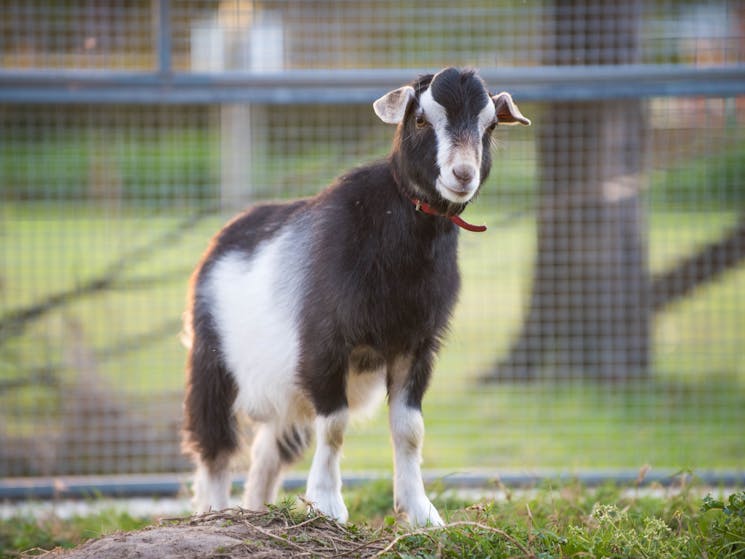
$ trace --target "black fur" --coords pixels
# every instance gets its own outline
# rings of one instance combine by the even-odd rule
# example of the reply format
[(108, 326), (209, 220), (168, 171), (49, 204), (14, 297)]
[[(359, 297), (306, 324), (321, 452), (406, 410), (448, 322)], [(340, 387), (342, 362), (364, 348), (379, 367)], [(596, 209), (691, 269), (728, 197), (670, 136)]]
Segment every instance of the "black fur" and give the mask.
[(192, 346), (187, 361), (187, 375), (188, 381), (184, 407), (183, 448), (186, 453), (199, 456), (210, 468), (221, 469), (223, 461), (237, 449), (236, 419), (233, 414), (232, 406), (237, 395), (237, 387), (232, 377), (219, 356), (220, 343), (209, 315), (209, 310), (196, 301), (193, 308), (192, 328), (199, 333), (199, 341)]
[[(203, 278), (221, 255), (234, 250), (250, 255), (261, 241), (271, 237), (284, 225), (302, 220), (311, 263), (304, 277), (300, 327), (299, 382), (320, 415), (327, 415), (347, 406), (345, 385), (350, 364), (359, 371), (378, 369), (401, 356), (412, 356), (413, 364), (406, 384), (408, 405), (420, 409), (435, 356), (448, 323), (460, 286), (457, 258), (457, 227), (446, 218), (419, 213), (409, 198), (415, 195), (444, 213), (459, 214), (466, 205), (446, 201), (436, 192), (434, 184), (438, 173), (434, 131), (415, 126), (416, 101), (412, 102), (397, 130), (389, 159), (355, 169), (314, 198), (255, 207), (228, 224), (216, 237), (195, 274), (190, 302), (194, 340), (189, 357), (184, 438), (187, 449), (209, 461), (235, 449), (236, 439), (232, 405), (236, 397), (236, 386), (220, 357), (219, 343), (210, 312), (201, 296)], [(459, 123), (457, 133), (472, 133), (474, 122), (489, 96), (476, 75), (451, 69), (438, 77), (433, 95)], [(292, 462), (309, 443), (306, 434), (294, 429), (276, 439), (282, 462)], [(484, 149), (481, 176), (483, 182), (489, 171), (489, 131), (483, 136)], [(429, 74), (413, 82), (418, 97), (434, 78)]]
[[(352, 350), (359, 346), (371, 348), (381, 361), (390, 362), (396, 357), (417, 352), (422, 347), (435, 347), (444, 331), (459, 289), (459, 278), (456, 259), (457, 228), (448, 220), (419, 213), (393, 178), (389, 161), (360, 168), (343, 177), (330, 189), (323, 193), (309, 209), (314, 215), (313, 222), (320, 224), (313, 239), (313, 264), (307, 279), (302, 315), (300, 379), (319, 413), (327, 415), (346, 405), (345, 379)], [(417, 378), (414, 394), (423, 393), (428, 379), (427, 373)], [(400, 181), (406, 181), (406, 175), (400, 174)]]
[(284, 465), (288, 465), (299, 459), (309, 445), (312, 439), (312, 432), (307, 426), (294, 426), (288, 430), (277, 438), (277, 443), (280, 459)]

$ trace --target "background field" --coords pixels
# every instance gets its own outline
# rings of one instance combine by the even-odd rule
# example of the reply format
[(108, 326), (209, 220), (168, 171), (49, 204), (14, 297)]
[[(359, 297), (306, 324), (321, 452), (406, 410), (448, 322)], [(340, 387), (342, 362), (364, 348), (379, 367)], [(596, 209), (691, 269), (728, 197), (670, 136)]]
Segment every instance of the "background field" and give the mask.
[[(529, 492), (511, 493), (496, 502), (490, 498), (464, 498), (451, 493), (433, 492), (435, 501), (450, 525), (440, 529), (411, 530), (392, 516), (391, 483), (379, 482), (345, 493), (350, 507), (350, 524), (343, 527), (322, 517), (307, 514), (290, 496), (264, 514), (236, 509), (189, 517), (152, 518), (134, 516), (115, 506), (90, 515), (61, 518), (55, 515), (36, 518), (20, 513), (0, 523), (0, 557), (16, 557), (20, 553), (37, 554), (56, 547), (70, 548), (98, 538), (67, 557), (120, 558), (125, 552), (142, 557), (156, 557), (172, 551), (184, 555), (197, 549), (237, 559), (261, 556), (281, 557), (289, 553), (311, 553), (315, 557), (440, 557), (540, 558), (578, 557), (648, 557), (658, 559), (736, 559), (745, 551), (745, 493), (708, 492), (694, 483), (651, 494), (629, 487), (623, 489), (608, 485), (592, 491), (576, 483), (547, 482)], [(222, 546), (214, 540), (223, 534), (230, 536)]]
[[(448, 471), (470, 468), (544, 469), (635, 468), (648, 462), (658, 468), (738, 468), (745, 453), (740, 427), (745, 419), (745, 369), (740, 334), (745, 331), (743, 292), (745, 270), (735, 270), (655, 317), (654, 371), (650, 379), (618, 384), (577, 380), (546, 380), (532, 384), (511, 383), (483, 386), (477, 378), (505, 352), (520, 323), (528, 295), (535, 241), (533, 198), (530, 191), (535, 169), (513, 160), (509, 143), (497, 151), (498, 166), (481, 199), (468, 212), (469, 220), (490, 225), (488, 234), (461, 236), (462, 296), (424, 408), (428, 430), (425, 467)], [(65, 401), (71, 393), (86, 404), (122, 425), (97, 422), (103, 432), (114, 430), (118, 437), (143, 437), (146, 433), (130, 433), (131, 428), (147, 430), (155, 441), (171, 436), (175, 449), (185, 352), (178, 338), (187, 282), (193, 264), (224, 217), (212, 214), (195, 217), (178, 208), (56, 202), (4, 203), (0, 248), (5, 259), (3, 286), (7, 314), (64, 293), (70, 302), (50, 310), (2, 347), (3, 381), (28, 385), (2, 393), (4, 413), (19, 419), (6, 424), (5, 435), (12, 438), (44, 432), (51, 444), (84, 417), (71, 417)], [(737, 146), (733, 155), (715, 160), (698, 158), (652, 174), (648, 204), (650, 268), (656, 271), (712, 240), (737, 221), (729, 200), (709, 199), (679, 177), (742, 174), (742, 153)], [(376, 470), (390, 467), (386, 418), (383, 410), (371, 420), (352, 428), (345, 453), (345, 466), (351, 470)], [(154, 408), (170, 410), (162, 424), (147, 426), (136, 417)], [(93, 468), (96, 457), (81, 457), (76, 467)], [(144, 461), (135, 451), (130, 467), (135, 471)], [(678, 196), (677, 209), (657, 202)], [(100, 290), (90, 283), (103, 278), (111, 282)], [(278, 167), (303, 168), (302, 162), (292, 161)], [(123, 416), (122, 401), (135, 410)], [(15, 156), (14, 166), (31, 165)], [(186, 134), (185, 147), (196, 134)]]
[[(461, 233), (462, 295), (424, 407), (427, 432), (423, 467), (438, 474), (633, 471), (648, 463), (656, 470), (741, 471), (745, 468), (745, 128), (745, 8), (735, 0), (622, 2), (574, 0), (562, 3), (472, 0), (458, 4), (415, 0), (352, 2), (264, 0), (143, 0), (99, 6), (83, 1), (30, 3), (7, 0), (0, 23), (0, 239), (0, 477), (103, 474), (182, 473), (191, 468), (178, 450), (185, 351), (178, 340), (189, 276), (213, 232), (250, 202), (313, 195), (350, 167), (386, 156), (394, 130), (377, 120), (370, 106), (376, 97), (420, 73), (450, 65), (478, 67), (494, 91), (509, 89), (534, 126), (518, 129), (497, 128), (492, 174), (465, 218), (490, 226), (486, 234)], [(350, 430), (343, 463), (346, 472), (391, 472), (386, 412), (382, 410)]]

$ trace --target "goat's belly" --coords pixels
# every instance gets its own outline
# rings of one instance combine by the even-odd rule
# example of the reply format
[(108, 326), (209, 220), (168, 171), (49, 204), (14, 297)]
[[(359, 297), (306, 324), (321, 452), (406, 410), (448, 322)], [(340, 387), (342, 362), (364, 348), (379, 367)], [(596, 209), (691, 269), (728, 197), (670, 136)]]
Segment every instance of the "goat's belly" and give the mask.
[(350, 409), (355, 415), (364, 417), (372, 415), (383, 400), (386, 393), (386, 362), (383, 356), (370, 347), (365, 345), (355, 347), (349, 358), (350, 367), (348, 373), (346, 384), (346, 397)]
[(299, 352), (298, 324), (293, 310), (298, 308), (299, 290), (291, 283), (300, 281), (281, 266), (288, 256), (282, 235), (263, 243), (250, 258), (238, 251), (225, 254), (215, 265), (209, 277), (209, 290), (215, 322), (220, 340), (223, 358), (238, 387), (236, 406), (258, 421), (267, 421), (287, 415), (289, 409), (302, 397), (297, 389), (296, 376)]
[(384, 367), (376, 370), (360, 372), (350, 369), (347, 381), (346, 394), (349, 407), (352, 412), (358, 417), (364, 419), (372, 416), (385, 398), (386, 390), (386, 370)]

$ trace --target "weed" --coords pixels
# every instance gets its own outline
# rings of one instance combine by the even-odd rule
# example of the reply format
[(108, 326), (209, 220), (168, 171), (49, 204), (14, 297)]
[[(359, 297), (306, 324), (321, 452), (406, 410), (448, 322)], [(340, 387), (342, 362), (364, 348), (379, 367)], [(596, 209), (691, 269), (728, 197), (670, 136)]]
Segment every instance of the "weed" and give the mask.
[(745, 557), (745, 490), (729, 495), (727, 502), (713, 498), (710, 494), (704, 500), (701, 509), (706, 519), (706, 524), (709, 540), (709, 548), (717, 553), (716, 557), (729, 558), (740, 558)]

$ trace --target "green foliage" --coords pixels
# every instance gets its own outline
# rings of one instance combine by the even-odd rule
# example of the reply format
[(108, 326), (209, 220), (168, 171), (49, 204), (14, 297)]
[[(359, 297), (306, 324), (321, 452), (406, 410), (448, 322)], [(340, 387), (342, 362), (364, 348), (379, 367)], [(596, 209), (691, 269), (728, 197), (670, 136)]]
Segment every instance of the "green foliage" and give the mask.
[(403, 558), (510, 557), (526, 557), (548, 559), (570, 557), (595, 558), (639, 558), (660, 559), (727, 558), (742, 557), (745, 552), (745, 531), (742, 520), (745, 491), (730, 495), (726, 504), (708, 497), (701, 502), (694, 488), (685, 488), (664, 498), (630, 496), (628, 491), (608, 486), (592, 491), (573, 483), (553, 489), (546, 487), (533, 497), (510, 498), (506, 503), (485, 502), (467, 508), (455, 514), (458, 519), (442, 530), (424, 529), (410, 533), (402, 532), (386, 556)]
[(75, 516), (69, 519), (63, 519), (53, 514), (38, 518), (27, 515), (18, 515), (5, 520), (0, 520), (0, 558), (14, 557), (23, 552), (36, 549), (47, 550), (59, 547), (72, 548), (87, 540), (100, 537), (114, 532), (136, 530), (149, 524), (151, 519), (136, 518), (125, 512), (111, 509), (87, 516)]
[(704, 515), (704, 521), (709, 532), (709, 547), (717, 552), (719, 557), (732, 558), (745, 557), (745, 490), (729, 495), (727, 502), (715, 499), (709, 495), (705, 496), (701, 510)]
[[(700, 511), (695, 509), (696, 491), (683, 490), (679, 495), (669, 498), (638, 498), (625, 496), (620, 490), (610, 491), (606, 488), (595, 492), (569, 485), (557, 491), (547, 491), (534, 498), (513, 500), (503, 504), (490, 503), (465, 510), (464, 515), (469, 521), (454, 523), (445, 530), (418, 532), (402, 538), (391, 557), (522, 557), (550, 558), (571, 557), (677, 559), (705, 557), (714, 558), (742, 557), (745, 552), (745, 530), (742, 523), (742, 504), (745, 500), (745, 491), (729, 495), (729, 506), (706, 498)], [(707, 520), (706, 514), (713, 510), (718, 516)]]
[(720, 151), (715, 154), (704, 157), (693, 157), (683, 164), (670, 169), (656, 171), (652, 174), (650, 187), (652, 202), (666, 208), (687, 209), (697, 211), (704, 209), (745, 208), (745, 189), (742, 184), (745, 177), (745, 144), (741, 143), (732, 148)]
[(372, 519), (380, 520), (386, 518), (390, 519), (393, 511), (393, 498), (392, 485), (389, 480), (381, 479), (360, 486), (349, 492), (346, 502), (350, 516), (350, 519), (356, 522), (361, 522)]
[(0, 153), (0, 195), (7, 200), (51, 200), (124, 199), (136, 205), (144, 204), (167, 208), (184, 199), (203, 199), (215, 197), (219, 174), (218, 142), (214, 134), (193, 128), (160, 130), (157, 135), (138, 135), (137, 131), (121, 130), (106, 137), (100, 137), (84, 129), (73, 130), (50, 137), (40, 138), (25, 142), (9, 142)]
[[(326, 521), (317, 520), (289, 497), (265, 514), (264, 525), (297, 527), (286, 534), (288, 550), (323, 537), (324, 526), (333, 531), (334, 538), (343, 537), (350, 548), (359, 550), (359, 557), (420, 558), (525, 558), (544, 559), (575, 558), (714, 559), (735, 559), (745, 556), (745, 490), (718, 498), (709, 495), (702, 499), (697, 487), (657, 488), (654, 495), (609, 484), (592, 490), (575, 483), (547, 484), (533, 491), (508, 492), (506, 501), (485, 500), (455, 509), (449, 507), (464, 501), (446, 490), (435, 495), (434, 500), (449, 520), (445, 528), (429, 527), (413, 530), (404, 522), (391, 520), (391, 482), (383, 479), (349, 491), (347, 495), (352, 522), (340, 532)], [(138, 529), (148, 522), (121, 512), (110, 511), (66, 520), (52, 516), (36, 520), (22, 515), (0, 523), (0, 557), (14, 557), (27, 550), (74, 546), (85, 540), (113, 532)], [(226, 514), (220, 525), (227, 527), (234, 525)], [(283, 543), (275, 537), (263, 545)]]
[[(139, 129), (117, 129), (104, 138), (84, 128), (71, 130), (53, 136), (9, 143), (0, 153), (0, 192), (6, 199), (63, 200), (83, 200), (89, 196), (116, 195), (136, 204), (143, 203), (166, 207), (186, 198), (205, 199), (217, 196), (220, 171), (219, 137), (213, 129), (185, 126), (159, 129), (157, 134), (144, 133)], [(745, 189), (741, 187), (745, 174), (745, 144), (734, 142), (714, 153), (691, 158), (673, 167), (651, 172), (649, 188), (652, 204), (664, 209), (694, 210), (745, 207)], [(384, 130), (373, 127), (365, 148), (373, 154), (350, 153), (346, 142), (332, 142), (319, 145), (316, 139), (303, 143), (297, 138), (280, 150), (273, 148), (266, 154), (262, 175), (254, 177), (261, 188), (271, 187), (275, 191), (264, 193), (272, 198), (279, 193), (314, 192), (335, 177), (341, 170), (385, 153), (391, 140)], [(498, 161), (491, 180), (480, 198), (503, 204), (527, 207), (535, 203), (536, 164), (526, 165), (524, 159), (535, 161), (530, 131), (521, 130), (496, 140), (508, 142), (509, 148), (496, 147)], [(535, 113), (539, 107), (533, 107), (525, 112)], [(360, 114), (356, 108), (349, 115)]]

